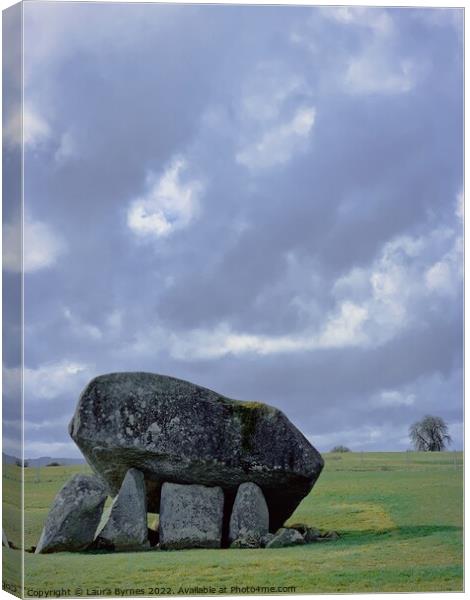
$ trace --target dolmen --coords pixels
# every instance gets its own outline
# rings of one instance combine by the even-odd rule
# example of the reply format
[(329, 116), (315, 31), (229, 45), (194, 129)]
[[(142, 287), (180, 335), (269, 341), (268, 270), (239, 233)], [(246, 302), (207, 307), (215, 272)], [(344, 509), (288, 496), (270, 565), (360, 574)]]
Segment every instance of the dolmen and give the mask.
[[(156, 546), (163, 550), (232, 547), (236, 548), (279, 547), (328, 538), (305, 526), (282, 527), (300, 502), (311, 490), (325, 465), (320, 454), (280, 410), (262, 403), (232, 400), (206, 388), (176, 378), (144, 372), (125, 372), (98, 376), (87, 385), (81, 395), (69, 428), (69, 433), (94, 471), (94, 475), (75, 475), (59, 492), (48, 515), (36, 552), (79, 551), (90, 549), (128, 551), (149, 549)], [(147, 513), (159, 513), (158, 531), (148, 529)], [(111, 506), (104, 510), (107, 497), (113, 498)]]

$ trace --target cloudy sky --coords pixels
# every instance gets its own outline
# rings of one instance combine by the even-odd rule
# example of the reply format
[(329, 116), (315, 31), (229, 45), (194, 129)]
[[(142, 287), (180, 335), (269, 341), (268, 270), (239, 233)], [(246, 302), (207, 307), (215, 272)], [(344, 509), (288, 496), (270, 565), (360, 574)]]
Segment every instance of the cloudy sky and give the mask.
[[(356, 450), (403, 450), (409, 447), (408, 426), (427, 413), (440, 415), (449, 423), (455, 449), (462, 446), (462, 126), (462, 11), (432, 9), (330, 8), (76, 4), (25, 3), (25, 255), (25, 387), (26, 455), (79, 456), (66, 431), (81, 389), (93, 375), (111, 371), (146, 370), (187, 379), (237, 399), (263, 401), (281, 408), (321, 452), (340, 442)], [(7, 390), (18, 380), (18, 366), (6, 352), (4, 375)], [(6, 126), (7, 149), (17, 151), (13, 111)], [(13, 252), (5, 267), (13, 278), (19, 266)]]

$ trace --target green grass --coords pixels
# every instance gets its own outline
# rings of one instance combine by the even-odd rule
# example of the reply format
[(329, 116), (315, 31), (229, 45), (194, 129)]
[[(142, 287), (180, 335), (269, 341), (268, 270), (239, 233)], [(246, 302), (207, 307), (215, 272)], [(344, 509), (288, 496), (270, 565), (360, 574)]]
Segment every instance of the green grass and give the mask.
[[(7, 536), (8, 540), (13, 542), (17, 547), (21, 547), (21, 498), (22, 494), (21, 477), (21, 469), (15, 465), (3, 465), (2, 478), (2, 512), (3, 528)], [(21, 552), (11, 549), (3, 548), (3, 581), (11, 585), (10, 589), (14, 594), (21, 585), (22, 559)]]
[[(77, 554), (65, 553), (46, 555), (25, 554), (25, 579), (27, 596), (39, 590), (80, 589), (86, 595), (116, 595), (115, 588), (144, 590), (138, 595), (150, 595), (151, 588), (169, 588), (176, 594), (183, 588), (210, 587), (218, 593), (231, 592), (233, 587), (246, 588), (292, 588), (298, 593), (431, 591), (461, 591), (463, 587), (463, 486), (462, 453), (366, 453), (326, 454), (324, 470), (312, 493), (301, 503), (289, 523), (300, 522), (326, 530), (336, 529), (341, 535), (340, 541), (274, 550), (193, 550), (170, 552), (155, 551), (117, 554)], [(51, 467), (41, 469), (39, 480), (36, 469), (25, 469), (25, 548), (36, 544), (50, 504), (61, 485), (74, 473), (85, 469), (81, 467)], [(9, 538), (18, 543), (18, 530), (5, 524)], [(6, 550), (5, 566), (8, 574), (10, 562), (18, 551)]]

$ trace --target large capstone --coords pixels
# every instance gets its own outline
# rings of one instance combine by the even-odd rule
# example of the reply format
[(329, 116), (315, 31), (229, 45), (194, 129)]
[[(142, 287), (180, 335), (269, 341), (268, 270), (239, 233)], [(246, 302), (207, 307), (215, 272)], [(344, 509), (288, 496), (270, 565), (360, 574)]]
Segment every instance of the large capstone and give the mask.
[(249, 482), (240, 485), (237, 492), (234, 503), (230, 520), (229, 541), (232, 542), (240, 538), (253, 538), (261, 540), (269, 531), (269, 514), (267, 505), (260, 487), (253, 483)]
[(90, 475), (76, 474), (62, 488), (57, 495), (48, 515), (39, 541), (35, 553), (47, 553), (65, 551), (79, 551), (84, 549), (93, 542), (107, 496), (106, 487), (98, 477)]
[(97, 547), (118, 550), (137, 550), (149, 547), (148, 536), (146, 491), (143, 473), (135, 469), (130, 469), (127, 473), (118, 494), (115, 498), (107, 522), (99, 533), (96, 543)]
[(164, 483), (161, 492), (160, 519), (159, 525), (160, 545), (161, 549), (206, 548), (217, 548), (221, 547), (224, 497), (221, 487), (208, 487), (200, 485), (184, 485), (168, 483)]
[(117, 495), (126, 472), (134, 467), (144, 474), (147, 487), (149, 512), (159, 512), (160, 488), (165, 481), (183, 484), (198, 484), (221, 487), (225, 491), (227, 512), (225, 525), (227, 530), (231, 507), (239, 485), (245, 482), (254, 482), (261, 488), (269, 509), (271, 531), (276, 531), (293, 512), (299, 503), (311, 490), (323, 467), (323, 458), (280, 410), (261, 403), (231, 400), (215, 392), (188, 382), (161, 375), (137, 372), (103, 375), (92, 380), (82, 393), (74, 416), (69, 427), (70, 434), (96, 472), (107, 481), (112, 495)]

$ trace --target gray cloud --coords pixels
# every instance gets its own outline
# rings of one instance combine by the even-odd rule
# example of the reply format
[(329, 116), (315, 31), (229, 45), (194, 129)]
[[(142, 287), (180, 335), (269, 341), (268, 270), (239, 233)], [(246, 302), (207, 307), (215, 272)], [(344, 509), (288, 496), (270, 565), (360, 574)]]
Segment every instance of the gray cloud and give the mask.
[[(373, 9), (353, 10), (280, 7), (36, 4), (26, 6), (26, 100), (49, 133), (26, 152), (25, 207), (63, 241), (63, 249), (47, 267), (26, 274), (26, 365), (32, 384), (26, 399), (27, 440), (32, 453), (72, 454), (63, 424), (72, 413), (81, 387), (95, 373), (139, 368), (184, 377), (240, 399), (258, 399), (281, 407), (323, 450), (336, 441), (364, 449), (404, 449), (408, 424), (428, 411), (442, 414), (458, 434), (462, 416), (462, 364), (461, 221), (455, 211), (462, 186), (462, 75), (461, 12), (450, 10)], [(139, 208), (140, 227), (129, 227), (129, 210)], [(55, 381), (38, 396), (38, 381)], [(179, 160), (183, 166), (173, 179), (167, 175)], [(165, 222), (169, 233), (151, 232)]]

